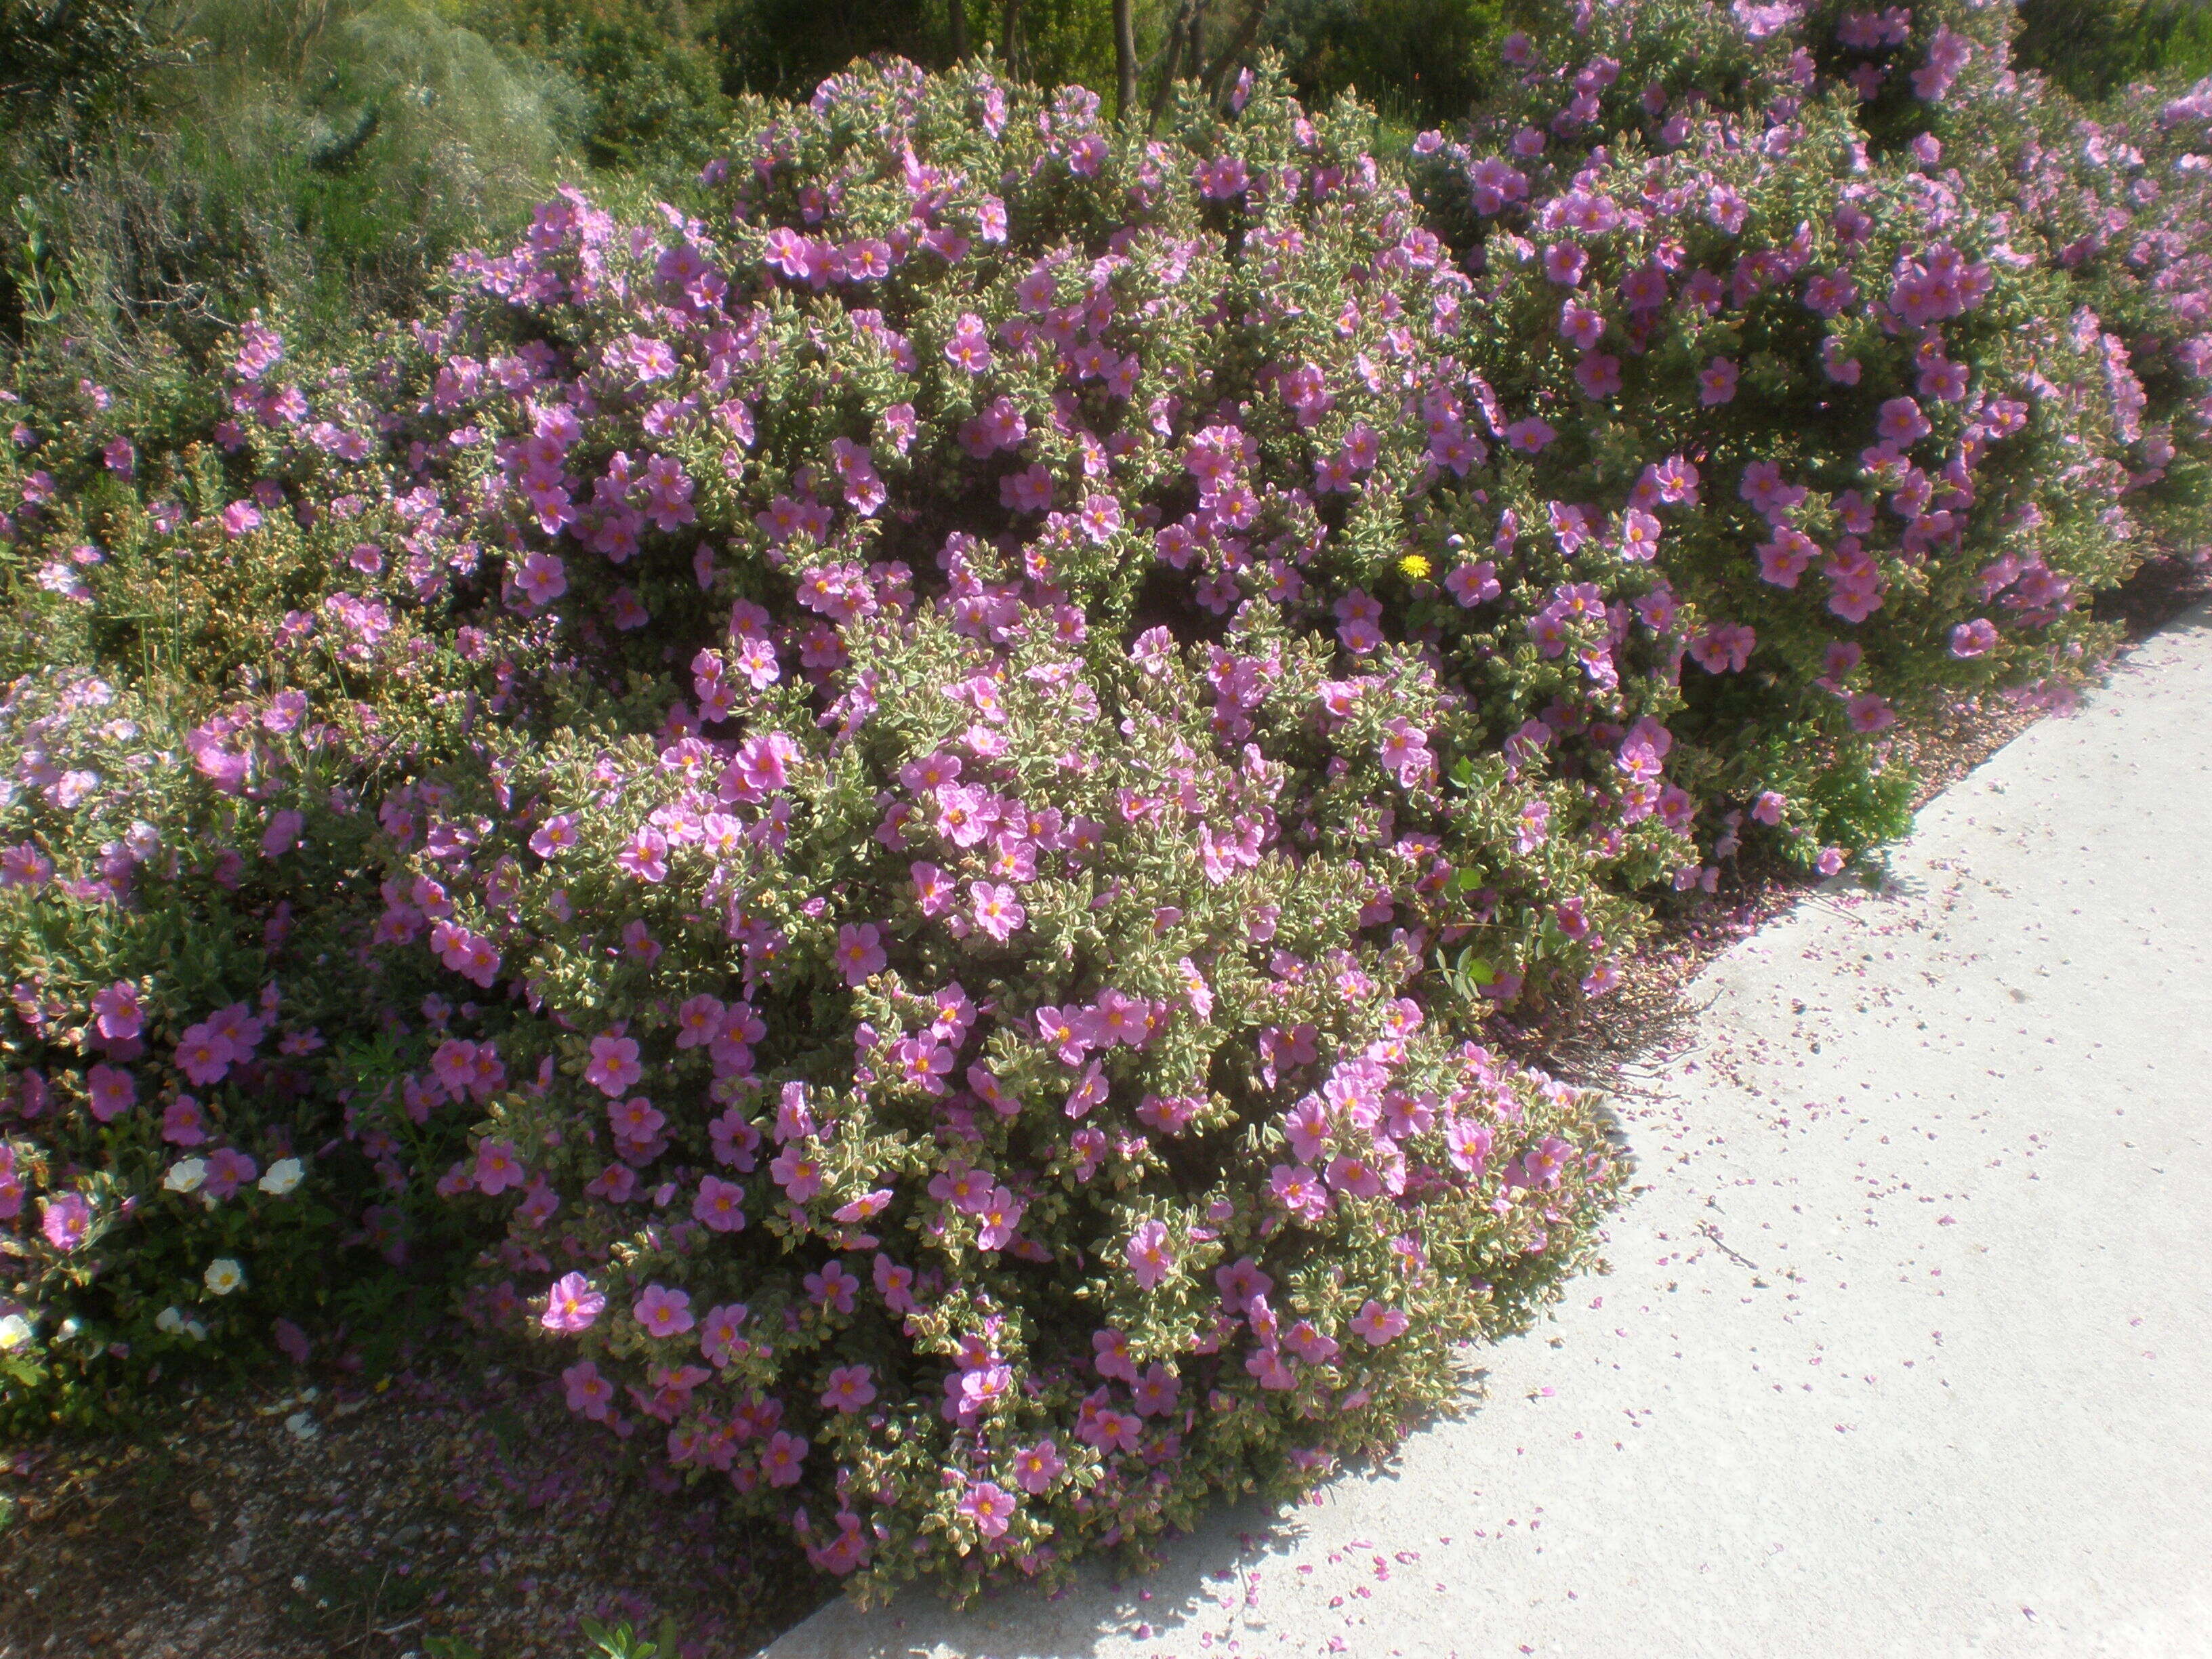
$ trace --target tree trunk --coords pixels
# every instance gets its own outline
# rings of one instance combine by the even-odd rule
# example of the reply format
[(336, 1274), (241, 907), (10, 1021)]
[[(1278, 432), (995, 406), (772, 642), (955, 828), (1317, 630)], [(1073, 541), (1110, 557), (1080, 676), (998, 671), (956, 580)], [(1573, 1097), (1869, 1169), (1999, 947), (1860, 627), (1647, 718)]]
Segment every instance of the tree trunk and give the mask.
[(949, 0), (950, 41), (951, 58), (956, 64), (969, 57), (969, 50), (966, 10), (966, 0)]
[(1137, 64), (1133, 15), (1133, 0), (1114, 0), (1112, 5), (1117, 74), (1116, 119), (1125, 125), (1133, 118), (1137, 100)]
[(1191, 21), (1192, 0), (1182, 0), (1172, 17), (1147, 118), (1147, 134), (1156, 130), (1159, 119), (1172, 95), (1172, 88), (1183, 52), (1185, 34)]
[(1004, 72), (1012, 78), (1019, 79), (1019, 70), (1016, 62), (1017, 31), (1020, 0), (1004, 0), (1002, 10), (1000, 55), (1004, 62)]

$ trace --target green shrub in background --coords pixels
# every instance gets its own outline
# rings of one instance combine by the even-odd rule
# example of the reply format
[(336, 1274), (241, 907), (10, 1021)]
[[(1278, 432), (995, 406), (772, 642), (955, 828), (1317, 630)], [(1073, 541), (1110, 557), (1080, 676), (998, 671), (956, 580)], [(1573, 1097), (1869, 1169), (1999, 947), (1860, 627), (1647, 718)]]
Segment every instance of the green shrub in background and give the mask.
[[(91, 339), (112, 363), (136, 363), (151, 327), (190, 351), (204, 350), (255, 305), (280, 301), (308, 325), (343, 333), (378, 310), (411, 310), (428, 278), (461, 246), (548, 188), (580, 99), (567, 80), (410, 0), (331, 5), (311, 0), (206, 0), (187, 7), (114, 6), (137, 29), (117, 33), (129, 62), (77, 76), (76, 99), (26, 99), (0, 115), (0, 190), (13, 204), (0, 234), (0, 321), (21, 350), (40, 332)], [(35, 30), (43, 14), (18, 4), (15, 11)]]
[(2201, 0), (2021, 0), (2014, 59), (2021, 68), (2040, 72), (2079, 100), (2094, 102), (2110, 96), (2130, 82), (2164, 75), (2195, 79), (2212, 72), (2212, 9)]
[(550, 67), (562, 81), (565, 105), (558, 126), (568, 149), (592, 168), (633, 171), (664, 185), (695, 174), (712, 152), (713, 141), (730, 118), (730, 103), (724, 91), (726, 54), (718, 36), (699, 26), (677, 0), (613, 0), (608, 3), (562, 3), (561, 0), (462, 2), (456, 13), (486, 38)]
[(1307, 101), (1322, 106), (1347, 90), (1374, 105), (1384, 117), (1408, 128), (1449, 125), (1461, 119), (1486, 94), (1498, 75), (1497, 50), (1505, 31), (1498, 0), (1285, 0), (1269, 9), (1260, 38), (1264, 45), (1283, 55), (1285, 72)]

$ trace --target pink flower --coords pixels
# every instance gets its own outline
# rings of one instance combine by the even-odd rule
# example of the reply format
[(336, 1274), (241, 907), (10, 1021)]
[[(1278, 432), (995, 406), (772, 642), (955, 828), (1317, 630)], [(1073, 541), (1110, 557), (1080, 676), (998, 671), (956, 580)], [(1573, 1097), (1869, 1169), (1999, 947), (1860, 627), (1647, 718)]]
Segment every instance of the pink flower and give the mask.
[(712, 1308), (700, 1325), (702, 1355), (719, 1369), (726, 1367), (750, 1349), (740, 1334), (750, 1310), (744, 1304), (726, 1304)]
[(1698, 376), (1700, 405), (1710, 407), (1724, 404), (1732, 401), (1736, 393), (1739, 372), (1733, 362), (1724, 358), (1714, 358)]
[(1031, 1495), (1041, 1495), (1049, 1490), (1065, 1472), (1066, 1465), (1058, 1454), (1054, 1442), (1047, 1438), (1016, 1454), (1014, 1461), (1014, 1480), (1023, 1491)]
[(617, 857), (617, 865), (639, 880), (654, 884), (663, 881), (667, 874), (665, 858), (667, 842), (662, 833), (650, 824), (641, 825)]
[(189, 1027), (182, 1033), (175, 1052), (175, 1062), (195, 1086), (206, 1086), (218, 1082), (228, 1074), (235, 1052), (229, 1040), (216, 1032), (204, 1022)]
[(973, 916), (978, 927), (993, 939), (1003, 943), (1024, 924), (1026, 915), (1024, 908), (1017, 899), (1015, 890), (1011, 885), (979, 882), (971, 885), (970, 892)]
[(1800, 576), (1810, 565), (1815, 554), (1820, 550), (1816, 544), (1801, 532), (1787, 528), (1758, 547), (1761, 580), (1784, 589), (1794, 589)]
[(259, 1170), (253, 1158), (234, 1148), (227, 1146), (217, 1149), (208, 1157), (202, 1191), (210, 1199), (225, 1200), (255, 1179)]
[(804, 1153), (798, 1145), (786, 1146), (770, 1164), (770, 1174), (792, 1203), (803, 1203), (819, 1194), (824, 1183), (820, 1161)]
[(1492, 1133), (1487, 1127), (1455, 1117), (1446, 1123), (1445, 1140), (1449, 1159), (1455, 1169), (1472, 1176), (1480, 1176), (1494, 1141)]
[(1326, 1181), (1330, 1189), (1348, 1193), (1357, 1198), (1373, 1198), (1380, 1195), (1382, 1190), (1382, 1178), (1369, 1161), (1346, 1154), (1340, 1154), (1331, 1159), (1326, 1171)]
[(1540, 417), (1529, 416), (1512, 423), (1505, 428), (1503, 435), (1510, 446), (1522, 453), (1533, 455), (1540, 452), (1557, 438), (1557, 431), (1549, 422)]
[(1756, 631), (1742, 624), (1717, 623), (1711, 625), (1688, 644), (1689, 655), (1709, 672), (1744, 672), (1757, 645)]
[(1091, 1340), (1094, 1351), (1093, 1367), (1101, 1377), (1135, 1383), (1139, 1375), (1133, 1358), (1129, 1340), (1123, 1331), (1110, 1327), (1095, 1332)]
[(833, 1260), (818, 1272), (804, 1275), (802, 1284), (812, 1301), (824, 1310), (849, 1315), (854, 1309), (855, 1298), (860, 1282), (857, 1276)]
[(695, 1322), (690, 1308), (690, 1294), (681, 1290), (669, 1290), (656, 1283), (649, 1284), (633, 1306), (634, 1316), (649, 1335), (659, 1339), (691, 1331)]
[(1909, 446), (1929, 433), (1932, 428), (1915, 400), (1909, 398), (1897, 398), (1884, 402), (1881, 406), (1877, 428), (1879, 436), (1885, 441), (1902, 447)]
[(1575, 370), (1576, 379), (1585, 394), (1595, 399), (1608, 398), (1619, 392), (1622, 386), (1621, 366), (1619, 357), (1607, 354), (1592, 354), (1581, 360)]
[(1443, 586), (1461, 605), (1470, 608), (1500, 597), (1502, 592), (1494, 563), (1487, 561), (1457, 565), (1445, 578)]
[(126, 1042), (139, 1036), (143, 1029), (143, 1017), (137, 989), (125, 981), (118, 981), (94, 994), (91, 1003), (99, 1035), (111, 1042)]
[(549, 1291), (548, 1305), (539, 1322), (544, 1329), (556, 1334), (573, 1334), (589, 1328), (605, 1307), (605, 1297), (592, 1288), (588, 1279), (580, 1273), (572, 1272), (556, 1280)]
[(592, 1421), (605, 1421), (608, 1418), (616, 1395), (613, 1384), (600, 1374), (594, 1363), (586, 1358), (567, 1368), (561, 1373), (568, 1407)]
[(574, 815), (562, 814), (550, 819), (538, 828), (530, 838), (529, 845), (532, 851), (542, 859), (551, 860), (580, 842), (580, 837)]
[(1873, 692), (1862, 692), (1849, 698), (1846, 704), (1847, 717), (1854, 730), (1863, 734), (1869, 735), (1881, 732), (1896, 723), (1896, 715), (1886, 699)]
[(526, 1183), (526, 1174), (516, 1148), (505, 1139), (487, 1139), (479, 1145), (472, 1181), (478, 1190), (487, 1195), (495, 1195), (510, 1188), (520, 1188)]
[(1105, 544), (1121, 527), (1122, 517), (1119, 502), (1111, 495), (1095, 493), (1088, 495), (1078, 514), (1078, 520), (1087, 540), (1097, 545)]
[(1140, 1419), (1133, 1413), (1119, 1410), (1109, 1404), (1107, 1391), (1102, 1388), (1085, 1398), (1079, 1410), (1076, 1437), (1103, 1453), (1113, 1450), (1134, 1451), (1142, 1426)]
[(975, 1212), (978, 1226), (978, 1244), (982, 1249), (994, 1251), (1006, 1248), (1014, 1240), (1015, 1231), (1026, 1208), (1023, 1202), (1004, 1186), (993, 1186)]
[(100, 1123), (107, 1123), (137, 1103), (136, 1082), (128, 1072), (103, 1065), (93, 1066), (86, 1074), (89, 1112)]
[(1165, 1416), (1172, 1412), (1179, 1397), (1181, 1387), (1180, 1380), (1164, 1365), (1157, 1363), (1151, 1366), (1133, 1389), (1133, 1401), (1139, 1416)]
[(533, 606), (544, 607), (567, 592), (564, 563), (556, 555), (541, 551), (528, 554), (515, 573), (515, 586)]
[(686, 1000), (678, 1010), (678, 1034), (675, 1042), (678, 1049), (688, 1049), (712, 1043), (722, 1032), (728, 1014), (725, 1005), (717, 998), (703, 993)]
[(173, 1145), (188, 1146), (204, 1144), (207, 1139), (204, 1113), (198, 1101), (189, 1095), (180, 1095), (164, 1109), (161, 1133), (164, 1140)]
[(954, 335), (945, 346), (944, 355), (950, 363), (972, 375), (981, 375), (992, 366), (993, 356), (982, 319), (974, 313), (963, 313), (959, 316)]
[(1164, 1224), (1157, 1219), (1147, 1219), (1134, 1229), (1126, 1248), (1126, 1259), (1139, 1287), (1147, 1290), (1156, 1287), (1165, 1279), (1174, 1266), (1174, 1258), (1169, 1246), (1168, 1232)]
[(299, 844), (305, 821), (304, 815), (296, 810), (284, 809), (273, 814), (265, 829), (261, 842), (261, 850), (264, 858), (276, 859), (292, 850)]
[(826, 1409), (833, 1409), (843, 1414), (855, 1414), (874, 1401), (878, 1394), (872, 1382), (870, 1366), (860, 1364), (833, 1368), (829, 1374), (827, 1384), (820, 1396), (820, 1404)]
[(1063, 1008), (1046, 1006), (1038, 1007), (1032, 1016), (1039, 1040), (1054, 1051), (1063, 1063), (1072, 1066), (1079, 1065), (1085, 1054), (1097, 1044), (1096, 1027), (1090, 1010), (1076, 1007)]
[(973, 1521), (983, 1536), (995, 1539), (1005, 1533), (1018, 1506), (1016, 1498), (994, 1484), (986, 1482), (969, 1486), (957, 1506), (959, 1512)]
[(1968, 659), (1984, 654), (1998, 643), (1998, 633), (1994, 624), (1985, 618), (1976, 618), (1955, 626), (1951, 632), (1949, 647), (1952, 656), (1960, 659)]
[(1103, 1063), (1093, 1060), (1067, 1097), (1065, 1107), (1065, 1115), (1073, 1119), (1080, 1119), (1107, 1097), (1110, 1087), (1103, 1073)]
[(1548, 1136), (1524, 1153), (1522, 1164), (1528, 1186), (1549, 1189), (1556, 1187), (1573, 1150), (1571, 1145), (1558, 1136)]
[(35, 890), (42, 887), (53, 878), (55, 866), (52, 860), (42, 854), (35, 844), (27, 842), (0, 849), (0, 888), (24, 886)]
[(848, 985), (856, 988), (887, 965), (887, 957), (879, 942), (880, 932), (873, 924), (841, 926), (836, 957)]
[(76, 1193), (67, 1193), (44, 1200), (41, 1230), (44, 1237), (54, 1249), (66, 1252), (74, 1251), (83, 1243), (88, 1233), (92, 1217), (91, 1206), (84, 1197)]
[(1410, 1326), (1410, 1317), (1401, 1310), (1383, 1308), (1378, 1302), (1370, 1298), (1350, 1322), (1350, 1329), (1373, 1347), (1380, 1347), (1405, 1332)]
[(742, 1206), (744, 1190), (739, 1184), (710, 1175), (702, 1176), (692, 1207), (692, 1215), (713, 1231), (723, 1233), (744, 1229), (746, 1220)]
[(807, 1442), (794, 1434), (779, 1430), (770, 1438), (761, 1456), (762, 1470), (771, 1486), (782, 1487), (797, 1484), (802, 1479), (802, 1468), (807, 1449)]
[(1231, 1265), (1216, 1269), (1215, 1281), (1225, 1310), (1232, 1314), (1242, 1313), (1255, 1297), (1265, 1297), (1273, 1289), (1273, 1280), (1261, 1270), (1254, 1259), (1247, 1255)]
[(1270, 1192), (1291, 1215), (1307, 1223), (1319, 1218), (1327, 1212), (1328, 1195), (1318, 1175), (1307, 1165), (1275, 1165), (1270, 1174)]
[(641, 1077), (642, 1067), (639, 1061), (640, 1048), (635, 1040), (610, 1032), (592, 1038), (590, 1046), (591, 1059), (584, 1073), (585, 1080), (611, 1097), (618, 1096)]
[(1426, 780), (1434, 771), (1434, 756), (1425, 746), (1425, 732), (1410, 725), (1403, 716), (1394, 717), (1386, 727), (1379, 747), (1382, 766), (1395, 776), (1401, 787), (1410, 789)]
[(1245, 163), (1236, 156), (1221, 156), (1200, 164), (1194, 173), (1194, 182), (1204, 198), (1212, 200), (1229, 200), (1239, 196), (1249, 187), (1249, 177)]

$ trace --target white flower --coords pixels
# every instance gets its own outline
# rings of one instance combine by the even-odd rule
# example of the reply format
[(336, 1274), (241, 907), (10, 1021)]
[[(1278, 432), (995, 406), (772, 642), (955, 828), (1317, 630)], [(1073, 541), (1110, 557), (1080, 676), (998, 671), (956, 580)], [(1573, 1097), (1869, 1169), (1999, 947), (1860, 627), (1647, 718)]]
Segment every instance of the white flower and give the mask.
[(184, 1317), (179, 1307), (171, 1304), (155, 1316), (154, 1322), (156, 1329), (168, 1334), (181, 1334), (185, 1328)]
[(197, 1319), (186, 1319), (184, 1327), (185, 1333), (196, 1341), (203, 1341), (206, 1340), (207, 1333), (206, 1328)]
[(269, 1194), (280, 1197), (289, 1194), (298, 1186), (303, 1177), (304, 1169), (301, 1160), (292, 1156), (276, 1160), (257, 1183), (259, 1190)]
[(27, 1343), (32, 1336), (32, 1325), (21, 1314), (11, 1314), (0, 1318), (0, 1352), (9, 1352)]
[(223, 1257), (216, 1259), (210, 1264), (204, 1275), (204, 1283), (209, 1291), (217, 1296), (228, 1296), (245, 1283), (245, 1275), (240, 1264), (234, 1258)]
[(164, 1181), (165, 1188), (173, 1192), (188, 1193), (197, 1190), (204, 1181), (206, 1171), (205, 1160), (197, 1158), (190, 1158), (179, 1161), (171, 1167)]

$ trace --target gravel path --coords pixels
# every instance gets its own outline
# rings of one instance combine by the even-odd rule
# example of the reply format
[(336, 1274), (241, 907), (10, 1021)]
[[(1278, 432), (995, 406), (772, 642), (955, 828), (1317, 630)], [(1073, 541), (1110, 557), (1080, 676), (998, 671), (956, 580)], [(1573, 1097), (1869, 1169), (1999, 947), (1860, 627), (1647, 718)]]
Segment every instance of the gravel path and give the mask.
[(1722, 956), (1693, 988), (1703, 1009), (1686, 1038), (1630, 1076), (1620, 1102), (1642, 1184), (1611, 1231), (1611, 1275), (1577, 1282), (1553, 1322), (1489, 1353), (1486, 1404), (1412, 1441), (1394, 1472), (1341, 1480), (1287, 1518), (1233, 1510), (1175, 1550), (1170, 1567), (1142, 1584), (1091, 1579), (1057, 1602), (1009, 1595), (963, 1617), (918, 1595), (872, 1617), (835, 1605), (773, 1645), (768, 1659), (932, 1654), (975, 1659), (1199, 1659), (1226, 1655), (1486, 1656), (2196, 1656), (2212, 1650), (2212, 608), (2199, 606), (2139, 649), (2078, 718), (2042, 722), (1927, 806), (1878, 894), (1837, 884)]

